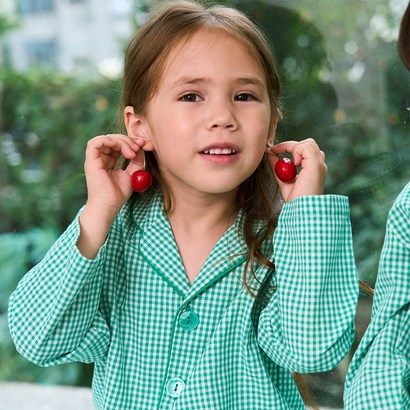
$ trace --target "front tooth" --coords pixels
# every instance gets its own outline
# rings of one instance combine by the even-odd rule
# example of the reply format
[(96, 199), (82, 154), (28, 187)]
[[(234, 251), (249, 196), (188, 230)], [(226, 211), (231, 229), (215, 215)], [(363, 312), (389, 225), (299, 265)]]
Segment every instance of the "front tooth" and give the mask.
[(219, 155), (226, 155), (231, 153), (231, 150), (227, 148), (215, 148), (210, 150), (210, 154)]
[(213, 149), (212, 149), (204, 151), (205, 154), (218, 155), (228, 155), (234, 153), (236, 153), (237, 152), (228, 148), (215, 148)]

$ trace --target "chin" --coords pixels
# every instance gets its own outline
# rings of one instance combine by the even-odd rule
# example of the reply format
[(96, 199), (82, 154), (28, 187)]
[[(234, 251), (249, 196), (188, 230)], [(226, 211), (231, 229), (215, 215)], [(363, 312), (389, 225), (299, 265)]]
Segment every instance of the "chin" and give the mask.
[(237, 191), (239, 189), (239, 185), (234, 185), (231, 184), (222, 186), (214, 187), (208, 187), (208, 189), (204, 190), (210, 194), (221, 195), (226, 194), (230, 194)]

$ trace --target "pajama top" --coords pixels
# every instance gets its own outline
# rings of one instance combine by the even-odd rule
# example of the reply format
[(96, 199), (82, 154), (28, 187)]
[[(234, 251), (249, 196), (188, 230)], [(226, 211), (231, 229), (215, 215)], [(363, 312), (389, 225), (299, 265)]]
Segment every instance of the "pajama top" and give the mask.
[(381, 255), (375, 289), (371, 320), (350, 365), (346, 380), (345, 397), (345, 409), (356, 410), (366, 409), (379, 410), (386, 409), (391, 410), (410, 409), (410, 182), (398, 196), (389, 213), (387, 221), (385, 239)]
[(9, 327), (18, 351), (31, 361), (43, 367), (76, 361), (95, 363), (92, 390), (96, 409), (233, 409), (305, 409), (290, 372), (319, 372), (331, 369), (347, 354), (354, 338), (354, 317), (358, 293), (358, 279), (353, 255), (349, 208), (346, 197), (329, 195), (300, 197), (284, 205), (271, 245), (276, 272), (262, 266), (257, 267), (253, 289), (255, 294), (262, 283), (276, 286), (276, 291), (267, 286), (263, 297), (255, 297), (244, 288), (242, 277), (247, 252), (241, 229), (241, 213), (216, 244), (194, 282), (189, 283), (159, 194), (154, 192), (129, 201), (120, 212), (96, 258), (90, 261), (81, 255), (76, 246), (80, 230), (77, 217), (60, 237), (42, 261), (23, 277), (10, 299), (9, 310)]

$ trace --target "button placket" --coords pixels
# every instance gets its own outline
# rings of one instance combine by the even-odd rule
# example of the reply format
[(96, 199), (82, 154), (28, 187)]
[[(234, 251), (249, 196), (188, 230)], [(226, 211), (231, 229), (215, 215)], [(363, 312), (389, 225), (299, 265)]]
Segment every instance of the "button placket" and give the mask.
[[(199, 323), (199, 316), (193, 309), (189, 302), (188, 304), (181, 306), (177, 314), (176, 325), (181, 331), (174, 333), (174, 338), (178, 338), (178, 341), (172, 345), (180, 347), (175, 352), (174, 348), (171, 354), (172, 357), (182, 357), (182, 346), (186, 347), (186, 343), (190, 343), (191, 338), (187, 338), (187, 334), (197, 328)], [(164, 392), (168, 396), (168, 400), (172, 399), (174, 407), (177, 400), (186, 388), (186, 383), (184, 379), (179, 376), (175, 376), (168, 379), (169, 380), (165, 383)], [(183, 376), (187, 374), (187, 370), (184, 366), (180, 366), (176, 363), (172, 365), (173, 361), (170, 358), (170, 366), (168, 369), (168, 378), (172, 375), (179, 375)]]

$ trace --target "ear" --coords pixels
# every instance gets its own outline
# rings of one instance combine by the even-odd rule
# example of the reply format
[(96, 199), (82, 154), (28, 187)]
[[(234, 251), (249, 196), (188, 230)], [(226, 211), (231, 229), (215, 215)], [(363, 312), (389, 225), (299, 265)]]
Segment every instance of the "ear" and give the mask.
[(270, 147), (274, 145), (275, 137), (276, 130), (278, 122), (278, 116), (275, 116), (271, 123), (268, 134), (267, 143), (266, 142), (267, 147)]
[(152, 142), (150, 129), (146, 119), (144, 116), (134, 113), (134, 109), (131, 105), (124, 108), (124, 121), (128, 136), (131, 138), (140, 138), (145, 140), (145, 143), (143, 147), (144, 151), (153, 151), (154, 147)]

